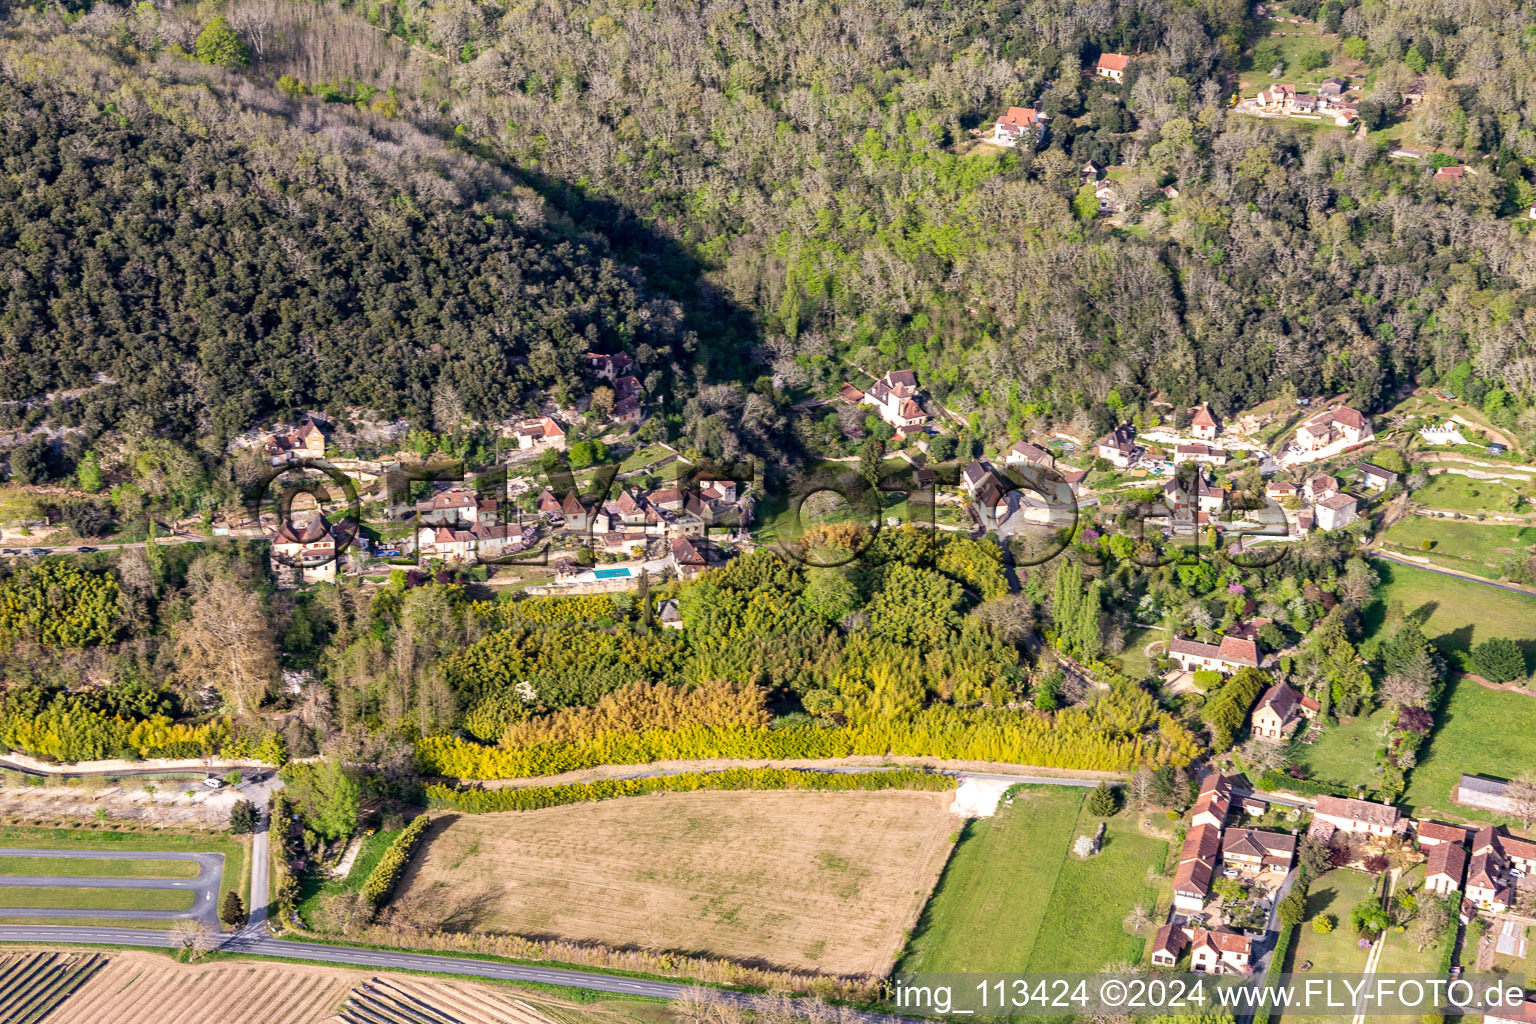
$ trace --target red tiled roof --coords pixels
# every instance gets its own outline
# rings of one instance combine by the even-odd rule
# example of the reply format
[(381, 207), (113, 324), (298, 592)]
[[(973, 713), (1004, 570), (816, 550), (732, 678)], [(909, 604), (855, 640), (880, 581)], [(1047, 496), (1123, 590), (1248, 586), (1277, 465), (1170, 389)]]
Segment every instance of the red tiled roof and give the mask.
[(1468, 830), (1462, 826), (1450, 825), (1432, 821), (1423, 820), (1416, 823), (1417, 830), (1421, 840), (1427, 838), (1442, 843), (1453, 843), (1460, 844), (1465, 842), (1468, 836)]
[(1223, 847), (1222, 831), (1214, 825), (1202, 824), (1189, 830), (1180, 853), (1180, 862), (1198, 859), (1207, 861), (1214, 860)]
[(1394, 806), (1354, 799), (1323, 795), (1316, 798), (1316, 814), (1390, 827), (1396, 826), (1401, 814)]
[(1118, 71), (1123, 71), (1128, 65), (1130, 58), (1125, 55), (1113, 53), (1103, 53), (1098, 60), (1098, 67), (1105, 70)]
[(1356, 505), (1356, 498), (1341, 492), (1316, 503), (1321, 507), (1327, 508), (1334, 511), (1339, 511)]
[(1208, 892), (1215, 868), (1210, 861), (1190, 860), (1181, 864), (1174, 877), (1172, 885), (1174, 892), (1191, 893), (1203, 896)]
[(1367, 424), (1366, 417), (1358, 411), (1348, 407), (1339, 407), (1333, 411), (1332, 417), (1333, 421), (1355, 429), (1363, 429)]
[(1194, 945), (1208, 944), (1222, 952), (1241, 953), (1250, 953), (1252, 948), (1250, 940), (1240, 934), (1220, 931), (1209, 931), (1201, 929), (1194, 929)]
[(1208, 405), (1202, 404), (1192, 417), (1191, 422), (1194, 426), (1210, 427), (1214, 428), (1218, 425), (1214, 417), (1210, 411)]
[(671, 542), (671, 551), (674, 559), (679, 565), (702, 566), (707, 564), (690, 540), (680, 536)]
[(1456, 884), (1460, 885), (1467, 861), (1467, 854), (1460, 844), (1452, 842), (1445, 842), (1432, 846), (1428, 854), (1426, 869), (1426, 878), (1442, 875), (1450, 877)]

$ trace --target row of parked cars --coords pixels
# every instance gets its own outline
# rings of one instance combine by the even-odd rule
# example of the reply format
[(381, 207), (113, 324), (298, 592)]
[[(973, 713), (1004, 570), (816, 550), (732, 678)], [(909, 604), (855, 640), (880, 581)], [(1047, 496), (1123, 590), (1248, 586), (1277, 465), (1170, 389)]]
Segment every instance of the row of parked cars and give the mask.
[[(54, 549), (34, 547), (26, 550), (8, 548), (0, 549), (0, 556), (10, 556), (14, 557), (26, 554), (34, 556), (42, 556), (55, 553)], [(100, 549), (90, 546), (80, 546), (74, 549), (77, 553), (93, 553)]]

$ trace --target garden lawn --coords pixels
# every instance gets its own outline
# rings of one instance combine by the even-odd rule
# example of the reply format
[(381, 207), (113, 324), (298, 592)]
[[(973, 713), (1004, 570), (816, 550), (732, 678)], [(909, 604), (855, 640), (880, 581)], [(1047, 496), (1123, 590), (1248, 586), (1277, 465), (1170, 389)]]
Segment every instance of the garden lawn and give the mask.
[(1413, 498), (1429, 509), (1457, 511), (1469, 513), (1501, 511), (1507, 508), (1506, 502), (1514, 491), (1503, 482), (1494, 480), (1475, 480), (1462, 475), (1446, 473), (1433, 476), (1426, 485), (1413, 493)]
[(952, 857), (921, 918), (899, 968), (904, 971), (1091, 972), (1115, 962), (1142, 963), (1147, 938), (1128, 934), (1121, 923), (1138, 901), (1154, 909), (1158, 892), (1146, 882), (1147, 866), (1165, 867), (1167, 843), (1138, 833), (1133, 815), (1123, 814), (1110, 819), (1102, 852), (1084, 861), (1071, 856), (1070, 847), (1078, 834), (1092, 834), (1100, 820), (1085, 811), (1083, 794), (1060, 786), (1017, 789), (1013, 806), (1002, 806), (995, 818), (974, 820)]
[(1135, 680), (1151, 677), (1154, 673), (1152, 662), (1143, 652), (1146, 645), (1153, 641), (1165, 639), (1165, 632), (1159, 628), (1132, 627), (1125, 633), (1125, 646), (1122, 652), (1115, 656), (1121, 663), (1123, 672)]
[[(1350, 921), (1350, 913), (1354, 906), (1376, 895), (1379, 880), (1377, 876), (1336, 868), (1313, 882), (1307, 897), (1307, 916), (1295, 930), (1296, 935), (1288, 971), (1300, 974), (1303, 964), (1310, 962), (1309, 974), (1332, 973), (1358, 974), (1363, 971), (1370, 951), (1357, 946), (1358, 938)], [(1282, 1017), (1287, 1024), (1338, 1024), (1344, 1018), (1287, 1013)], [(1335, 929), (1327, 934), (1318, 934), (1313, 930), (1312, 921), (1325, 914), (1335, 918)]]
[(659, 445), (649, 445), (637, 449), (622, 461), (618, 468), (618, 472), (625, 473), (640, 470), (663, 458), (673, 454)]
[(186, 911), (191, 909), (196, 896), (195, 892), (184, 890), (140, 889), (64, 888), (18, 886), (0, 886), (0, 907), (25, 908), (59, 908), (97, 911), (124, 910)]
[(1293, 743), (1289, 752), (1290, 760), (1306, 770), (1308, 778), (1350, 786), (1376, 787), (1377, 781), (1374, 770), (1376, 747), (1382, 743), (1382, 729), (1389, 715), (1389, 711), (1381, 710), (1369, 716), (1357, 717), (1338, 724), (1326, 724), (1318, 740), (1313, 744)]
[(1366, 610), (1364, 617), (1367, 650), (1385, 638), (1384, 622), (1389, 604), (1399, 600), (1407, 614), (1428, 613), (1422, 625), (1423, 633), (1455, 662), (1478, 642), (1498, 635), (1521, 641), (1527, 649), (1527, 668), (1531, 666), (1536, 648), (1536, 597), (1379, 559), (1371, 562), (1380, 579), (1376, 602)]
[[(1385, 946), (1378, 962), (1377, 972), (1383, 974), (1434, 974), (1438, 972), (1442, 949), (1441, 944), (1445, 939), (1444, 932), (1427, 942), (1423, 950), (1417, 949), (1416, 944), (1409, 934), (1390, 931), (1384, 937)], [(1394, 892), (1400, 894), (1416, 887), (1422, 894), (1425, 866), (1421, 863), (1412, 866), (1398, 877)]]
[(1430, 815), (1460, 820), (1491, 822), (1508, 821), (1495, 813), (1454, 805), (1449, 796), (1462, 773), (1481, 774), (1510, 779), (1536, 766), (1536, 698), (1516, 693), (1491, 690), (1464, 676), (1451, 681), (1435, 726), (1408, 780), (1408, 788), (1403, 800), (1416, 816)]

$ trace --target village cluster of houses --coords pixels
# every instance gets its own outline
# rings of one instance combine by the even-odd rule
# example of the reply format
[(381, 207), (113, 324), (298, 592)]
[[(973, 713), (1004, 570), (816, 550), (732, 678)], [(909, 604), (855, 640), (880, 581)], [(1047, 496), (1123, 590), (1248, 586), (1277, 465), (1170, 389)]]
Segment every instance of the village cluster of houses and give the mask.
[[(1213, 925), (1212, 888), (1218, 875), (1257, 882), (1274, 895), (1293, 863), (1298, 839), (1287, 833), (1227, 826), (1235, 800), (1232, 779), (1215, 772), (1203, 779), (1180, 853), (1169, 920), (1156, 934), (1151, 955), (1154, 964), (1172, 967), (1188, 952), (1193, 972), (1247, 974), (1253, 969), (1253, 938)], [(1536, 873), (1536, 842), (1514, 836), (1502, 827), (1469, 827), (1407, 817), (1390, 804), (1325, 795), (1317, 797), (1307, 835), (1326, 844), (1338, 836), (1415, 841), (1426, 858), (1425, 889), (1447, 899), (1460, 895), (1460, 917), (1468, 922), (1480, 911), (1503, 913), (1515, 906), (1518, 883)], [(1269, 706), (1275, 714), (1262, 720), (1256, 710), (1255, 731), (1282, 737), (1300, 716), (1293, 698), (1271, 691), (1259, 707)], [(1265, 801), (1251, 797), (1242, 800), (1241, 813), (1261, 816), (1269, 808)]]
[(1019, 495), (1015, 500), (1024, 521), (1043, 524), (1051, 522), (1054, 513), (1071, 508), (1079, 485), (1087, 476), (1087, 470), (1056, 469), (1054, 456), (1047, 450), (1028, 442), (1019, 442), (1009, 450), (1004, 459), (1005, 465), (1016, 472), (1017, 484), (986, 459), (973, 461), (961, 472), (960, 488), (970, 500), (972, 509), (983, 529), (995, 529), (1011, 513), (1009, 493)]
[[(681, 575), (691, 576), (709, 564), (695, 542), (716, 525), (731, 525), (743, 513), (743, 496), (734, 480), (707, 480), (693, 488), (663, 487), (644, 493), (634, 488), (623, 490), (617, 498), (589, 504), (572, 493), (559, 498), (546, 488), (537, 496), (535, 516), (505, 521), (501, 501), (461, 487), (439, 492), (412, 510), (416, 525), (412, 539), (392, 546), (378, 545), (374, 553), (383, 557), (412, 554), (454, 565), (497, 559), (524, 551), (540, 538), (567, 531), (569, 543), (622, 559), (654, 554), (668, 560)], [(340, 574), (356, 568), (356, 558), (337, 551), (348, 547), (354, 531), (350, 524), (335, 525), (317, 511), (306, 520), (283, 523), (270, 534), (273, 568), (281, 577), (297, 571), (305, 582), (334, 582)]]
[[(1232, 779), (1214, 772), (1203, 780), (1181, 851), (1173, 885), (1173, 904), (1169, 920), (1155, 935), (1151, 956), (1153, 964), (1173, 967), (1187, 951), (1192, 972), (1219, 974), (1249, 974), (1253, 968), (1253, 940), (1246, 934), (1210, 925), (1208, 909), (1213, 881), (1220, 874), (1259, 882), (1269, 889), (1276, 889), (1289, 871), (1296, 847), (1296, 837), (1287, 833), (1226, 826), (1234, 799)], [(1253, 807), (1245, 805), (1244, 810), (1262, 813), (1266, 806), (1256, 801)]]
[(1335, 77), (1327, 79), (1319, 85), (1316, 94), (1299, 93), (1293, 84), (1279, 84), (1259, 92), (1256, 97), (1241, 102), (1238, 109), (1263, 116), (1282, 116), (1313, 120), (1331, 120), (1338, 127), (1348, 127), (1358, 120), (1358, 96), (1351, 93), (1349, 83)]
[(1273, 480), (1266, 485), (1266, 496), (1282, 503), (1295, 499), (1304, 502), (1303, 507), (1295, 509), (1291, 517), (1292, 529), (1298, 535), (1306, 535), (1314, 526), (1327, 531), (1341, 528), (1355, 521), (1358, 516), (1358, 499), (1340, 490), (1338, 480), (1330, 474), (1320, 474), (1305, 481), (1300, 487), (1287, 481)]
[(1517, 883), (1536, 872), (1536, 842), (1511, 835), (1506, 828), (1491, 826), (1476, 828), (1404, 817), (1394, 806), (1322, 795), (1318, 799), (1310, 833), (1325, 842), (1337, 832), (1383, 836), (1415, 837), (1426, 858), (1425, 889), (1446, 898), (1462, 892), (1461, 917), (1469, 921), (1478, 910), (1502, 914), (1514, 906)]

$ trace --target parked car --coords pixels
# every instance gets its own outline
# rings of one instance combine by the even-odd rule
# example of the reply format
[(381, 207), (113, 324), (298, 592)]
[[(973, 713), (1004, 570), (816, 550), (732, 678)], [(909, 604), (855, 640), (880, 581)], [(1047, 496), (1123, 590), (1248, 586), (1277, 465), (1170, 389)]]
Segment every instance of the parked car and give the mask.
[(203, 779), (203, 784), (210, 789), (217, 790), (222, 788), (225, 784), (221, 778), (210, 776)]
[(51, 553), (51, 549), (45, 548), (38, 548), (34, 547), (34, 548), (29, 549), (29, 553), (35, 556), (39, 556), (46, 555)]
[(16, 556), (22, 553), (19, 549), (13, 549), (8, 548), (4, 549), (0, 549), (0, 555), (9, 556)]
[(80, 546), (76, 549), (78, 553), (92, 553), (97, 551), (97, 548), (90, 546)]

